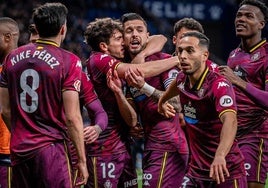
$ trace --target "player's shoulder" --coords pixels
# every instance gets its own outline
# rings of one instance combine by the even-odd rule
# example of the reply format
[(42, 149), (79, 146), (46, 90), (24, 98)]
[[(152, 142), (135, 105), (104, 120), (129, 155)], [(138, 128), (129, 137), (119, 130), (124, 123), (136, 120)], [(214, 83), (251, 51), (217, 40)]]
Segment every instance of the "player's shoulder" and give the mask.
[(213, 71), (210, 71), (210, 72), (207, 79), (211, 84), (213, 88), (216, 88), (217, 90), (224, 87), (232, 87), (231, 82), (223, 76), (217, 72)]
[(151, 55), (146, 58), (148, 60), (153, 60), (164, 59), (172, 57), (170, 54), (162, 52), (159, 52), (155, 53)]
[(102, 61), (106, 61), (110, 62), (111, 61), (118, 61), (117, 59), (110, 55), (105, 53), (92, 51), (90, 55), (89, 61), (93, 61), (97, 62)]

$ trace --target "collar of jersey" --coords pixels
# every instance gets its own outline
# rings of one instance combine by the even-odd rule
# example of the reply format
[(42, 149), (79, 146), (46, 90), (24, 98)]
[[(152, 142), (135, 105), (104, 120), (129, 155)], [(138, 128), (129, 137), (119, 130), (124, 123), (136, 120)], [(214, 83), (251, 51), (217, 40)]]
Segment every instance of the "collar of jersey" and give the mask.
[(36, 43), (43, 44), (53, 45), (54, 46), (59, 47), (59, 46), (56, 42), (48, 40), (41, 39), (37, 39), (36, 42)]
[(263, 45), (266, 41), (266, 39), (264, 39), (262, 40), (250, 49), (249, 52), (251, 53)]
[(205, 78), (207, 75), (209, 71), (208, 67), (206, 67), (206, 68), (198, 80), (194, 85), (192, 89), (198, 91), (201, 87), (205, 79)]

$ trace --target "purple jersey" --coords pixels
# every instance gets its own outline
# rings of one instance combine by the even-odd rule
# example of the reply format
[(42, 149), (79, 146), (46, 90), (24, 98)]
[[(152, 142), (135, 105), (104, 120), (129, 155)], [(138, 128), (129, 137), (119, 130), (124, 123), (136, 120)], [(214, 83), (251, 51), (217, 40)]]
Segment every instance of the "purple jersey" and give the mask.
[[(227, 65), (233, 70), (235, 74), (245, 81), (251, 83), (255, 87), (261, 90), (265, 90), (265, 86), (268, 80), (268, 44), (265, 39), (258, 44), (252, 48), (249, 52), (243, 51), (240, 47), (231, 52), (229, 57)], [(257, 134), (259, 137), (268, 138), (268, 125), (266, 120), (268, 115), (267, 111), (262, 106), (257, 104), (248, 94), (237, 87), (234, 87), (236, 97), (238, 112), (237, 111), (238, 125), (238, 137), (245, 136), (253, 136)]]
[[(152, 97), (148, 97), (140, 92), (136, 88), (131, 88), (131, 92), (134, 99), (138, 107), (138, 110), (141, 116), (142, 123), (145, 131), (146, 145), (145, 144), (146, 150), (176, 151), (184, 154), (188, 153), (188, 148), (186, 138), (183, 131), (180, 126), (179, 121), (178, 115), (173, 118), (167, 118), (158, 113), (158, 105), (156, 101)], [(176, 77), (178, 73), (177, 67), (164, 72), (157, 76), (146, 78), (145, 81), (152, 86), (159, 90), (164, 91), (169, 85)], [(146, 61), (150, 61), (162, 59), (171, 57), (169, 54), (161, 53), (156, 53), (146, 58)]]
[(87, 154), (94, 156), (107, 155), (125, 152), (126, 148), (124, 143), (121, 137), (121, 131), (123, 131), (123, 127), (126, 126), (120, 114), (118, 106), (113, 91), (108, 88), (107, 84), (106, 75), (109, 69), (114, 69), (121, 62), (109, 55), (99, 52), (93, 52), (87, 62), (87, 69), (91, 80), (94, 86), (96, 92), (108, 116), (108, 125), (106, 129), (101, 133), (98, 139), (94, 143), (87, 145)]
[(14, 164), (19, 162), (20, 157), (29, 158), (39, 149), (53, 142), (63, 141), (67, 137), (64, 110), (62, 96), (63, 91), (68, 90), (79, 91), (81, 80), (81, 62), (79, 58), (73, 54), (58, 47), (55, 42), (39, 40), (39, 42), (26, 45), (15, 50), (8, 55), (4, 64), (0, 86), (8, 88), (9, 94), (11, 98), (10, 102), (12, 119), (11, 157)]
[[(236, 112), (236, 108), (234, 92), (229, 82), (223, 77), (215, 72), (210, 71), (207, 67), (202, 76), (192, 88), (189, 87), (189, 79), (184, 73), (180, 73), (177, 78), (177, 85), (179, 92), (182, 107), (182, 111), (184, 115), (186, 124), (186, 130), (188, 134), (191, 156), (189, 167), (189, 176), (206, 180), (210, 180), (209, 176), (210, 166), (213, 161), (220, 140), (220, 136), (222, 125), (220, 118), (221, 114), (227, 111), (231, 111)], [(226, 157), (227, 167), (230, 173), (230, 178), (240, 177), (240, 175), (244, 174), (243, 157), (239, 149), (236, 141), (234, 141), (233, 145)]]

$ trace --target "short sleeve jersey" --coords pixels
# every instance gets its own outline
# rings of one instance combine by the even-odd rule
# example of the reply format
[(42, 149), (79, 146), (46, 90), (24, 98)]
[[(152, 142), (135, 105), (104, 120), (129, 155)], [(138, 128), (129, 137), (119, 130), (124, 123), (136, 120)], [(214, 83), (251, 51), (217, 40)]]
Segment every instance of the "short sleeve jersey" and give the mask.
[(62, 93), (68, 90), (79, 92), (81, 81), (81, 60), (75, 55), (58, 47), (55, 42), (43, 40), (38, 40), (37, 42), (23, 46), (11, 52), (7, 57), (3, 67), (2, 75), (0, 85), (2, 87), (8, 88), (10, 99), (12, 128), (11, 147), (11, 157), (13, 163), (19, 162), (21, 156), (30, 157), (39, 149), (48, 145), (54, 142), (59, 142), (67, 138), (64, 110), (63, 104)]
[[(186, 124), (186, 132), (188, 137), (191, 155), (189, 171), (189, 176), (206, 180), (210, 180), (209, 176), (210, 166), (214, 158), (220, 139), (220, 135), (222, 127), (222, 124), (219, 117), (224, 113), (228, 111), (236, 112), (236, 106), (234, 92), (230, 83), (224, 78), (215, 72), (211, 71), (207, 68), (206, 69), (200, 78), (192, 88), (189, 87), (189, 81), (186, 75), (181, 72), (177, 78), (177, 87), (179, 91), (180, 99)], [(244, 174), (244, 168), (241, 164), (243, 157), (239, 149), (236, 140), (226, 157), (227, 167), (230, 173), (230, 178), (238, 177), (242, 174)]]
[[(144, 128), (145, 132), (146, 144), (145, 143), (146, 150), (176, 151), (177, 151), (183, 154), (188, 154), (188, 147), (185, 135), (179, 123), (178, 115), (173, 118), (166, 118), (158, 113), (158, 106), (157, 102), (152, 97), (148, 97), (140, 92), (136, 88), (131, 88), (131, 92), (134, 99), (138, 107), (138, 111), (141, 117), (141, 122)], [(178, 73), (178, 69), (179, 68), (175, 67), (164, 72), (159, 75), (145, 79), (146, 82), (157, 89), (161, 91), (165, 91), (170, 84), (176, 77)], [(161, 53), (156, 53), (146, 58), (146, 62), (156, 60), (168, 58), (171, 56), (169, 54)]]
[[(242, 79), (251, 84), (255, 87), (261, 90), (265, 90), (265, 86), (268, 82), (268, 44), (265, 39), (252, 48), (249, 52), (244, 51), (239, 47), (231, 52), (229, 56), (227, 64), (234, 72), (238, 76)], [(264, 120), (266, 120), (268, 116), (267, 110), (262, 106), (254, 101), (248, 94), (237, 87), (234, 87), (236, 98), (238, 110), (237, 116), (238, 118), (238, 130), (237, 137), (251, 136), (255, 136), (256, 134), (260, 137), (268, 138), (268, 122)]]
[(89, 155), (96, 156), (107, 155), (125, 152), (126, 150), (124, 139), (122, 138), (124, 127), (126, 126), (120, 114), (119, 110), (114, 93), (107, 85), (106, 74), (110, 69), (114, 70), (120, 62), (120, 61), (107, 54), (102, 53), (98, 52), (92, 52), (89, 59), (87, 61), (87, 70), (89, 74), (90, 80), (92, 81), (95, 90), (102, 105), (108, 116), (108, 124), (106, 129), (102, 132), (97, 140), (93, 143), (87, 145), (87, 152)]

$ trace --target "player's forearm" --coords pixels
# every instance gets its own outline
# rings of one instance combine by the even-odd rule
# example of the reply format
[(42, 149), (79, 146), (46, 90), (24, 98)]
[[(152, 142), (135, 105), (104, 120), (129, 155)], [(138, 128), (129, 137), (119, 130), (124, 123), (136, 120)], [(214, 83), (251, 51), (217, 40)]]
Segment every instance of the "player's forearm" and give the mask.
[(105, 112), (101, 103), (99, 100), (100, 99), (98, 99), (94, 100), (94, 101), (90, 103), (85, 106), (87, 110), (90, 115), (93, 114), (94, 118), (95, 119), (94, 124), (96, 124), (100, 127), (101, 131), (105, 130), (107, 127), (108, 121), (108, 117), (106, 112)]
[(73, 115), (70, 117), (66, 116), (66, 122), (69, 135), (75, 147), (77, 152), (78, 160), (81, 162), (86, 162), (86, 158), (84, 144), (83, 126), (83, 124), (82, 119), (80, 114), (76, 114), (78, 115)]
[(220, 137), (220, 142), (217, 149), (215, 156), (223, 156), (225, 157), (229, 152), (232, 146), (236, 135), (237, 129), (237, 124), (236, 113), (232, 112), (226, 112), (220, 117), (223, 124)]
[(133, 127), (137, 125), (137, 115), (134, 109), (129, 103), (123, 93), (115, 93), (116, 101), (117, 99), (117, 105), (118, 103), (120, 113), (124, 120), (127, 124), (128, 126)]
[(136, 65), (139, 66), (138, 69), (143, 71), (144, 75), (144, 78), (151, 77), (158, 75), (163, 72), (170, 69), (178, 64), (178, 58), (177, 56), (173, 56), (173, 57), (165, 59), (153, 61), (148, 62), (141, 64)]
[(145, 48), (142, 52), (144, 55), (144, 57), (146, 57), (155, 53), (160, 52), (163, 48), (166, 42), (167, 42), (167, 38), (163, 35), (153, 35), (149, 37), (148, 42)]
[(267, 101), (268, 93), (268, 84), (266, 87), (266, 91), (262, 90), (259, 89), (253, 86), (252, 84), (248, 83), (247, 83), (245, 91), (253, 97), (258, 104), (262, 106), (267, 110), (268, 108), (268, 99)]

